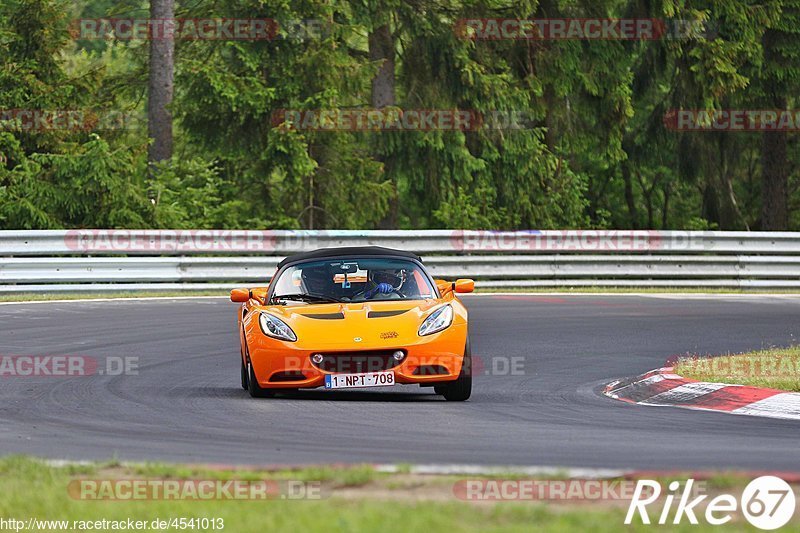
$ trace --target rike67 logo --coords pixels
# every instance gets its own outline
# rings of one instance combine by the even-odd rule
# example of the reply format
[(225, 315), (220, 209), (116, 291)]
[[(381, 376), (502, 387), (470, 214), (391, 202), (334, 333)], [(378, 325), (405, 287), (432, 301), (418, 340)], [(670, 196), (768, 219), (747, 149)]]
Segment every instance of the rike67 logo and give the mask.
[[(750, 482), (743, 491), (740, 498), (727, 494), (720, 494), (705, 502), (709, 495), (704, 494), (697, 496), (693, 492), (694, 479), (689, 479), (682, 488), (679, 481), (670, 482), (662, 504), (662, 486), (658, 481), (648, 480), (639, 480), (625, 518), (625, 524), (630, 526), (636, 513), (643, 524), (652, 524), (649, 511), (657, 511), (657, 517), (653, 516), (652, 520), (659, 525), (672, 524), (677, 525), (687, 521), (693, 525), (698, 525), (698, 515), (711, 525), (722, 525), (731, 521), (739, 511), (751, 525), (763, 530), (774, 530), (784, 526), (792, 519), (795, 510), (796, 500), (792, 487), (783, 479), (773, 476), (762, 476)], [(704, 505), (704, 513), (699, 509)]]

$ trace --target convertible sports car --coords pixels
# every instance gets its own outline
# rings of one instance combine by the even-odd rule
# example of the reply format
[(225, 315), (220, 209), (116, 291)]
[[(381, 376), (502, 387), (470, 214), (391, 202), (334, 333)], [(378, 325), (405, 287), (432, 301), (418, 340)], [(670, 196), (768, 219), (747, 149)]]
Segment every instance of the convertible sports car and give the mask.
[(277, 390), (324, 387), (330, 389), (392, 386), (396, 384), (416, 384), (433, 387), (436, 393), (451, 401), (466, 401), (471, 394), (472, 380), (467, 311), (455, 294), (473, 292), (474, 282), (468, 278), (450, 282), (433, 279), (423, 266), (421, 258), (413, 253), (378, 247), (346, 247), (324, 249), (293, 255), (280, 262), (268, 287), (232, 290), (231, 300), (242, 304), (238, 314), (241, 349), (241, 385), (254, 397), (271, 396)]

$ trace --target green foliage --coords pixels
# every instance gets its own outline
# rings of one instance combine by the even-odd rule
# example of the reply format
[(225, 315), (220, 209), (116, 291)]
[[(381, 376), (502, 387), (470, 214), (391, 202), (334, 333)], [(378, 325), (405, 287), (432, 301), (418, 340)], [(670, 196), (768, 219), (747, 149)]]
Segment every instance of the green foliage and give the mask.
[(137, 188), (130, 188), (136, 166), (135, 158), (123, 150), (112, 150), (107, 143), (94, 133), (87, 142), (72, 146), (68, 154), (50, 153), (33, 153), (4, 175), (4, 193), (0, 207), (0, 218), (5, 226), (28, 229), (43, 229), (65, 227), (106, 227), (110, 228), (145, 227), (146, 201)]
[[(664, 127), (663, 116), (671, 109), (769, 108), (775, 100), (797, 108), (796, 91), (800, 84), (800, 0), (728, 1), (698, 0), (648, 3), (614, 0), (584, 3), (561, 0), (332, 1), (238, 0), (222, 3), (201, 0), (177, 6), (177, 18), (272, 18), (284, 28), (301, 19), (325, 22), (322, 34), (299, 36), (289, 31), (270, 41), (176, 41), (175, 156), (148, 175), (145, 160), (148, 140), (144, 120), (125, 128), (27, 130), (7, 124), (0, 128), (0, 228), (120, 227), (197, 228), (296, 228), (455, 227), (469, 229), (626, 228), (757, 229), (760, 213), (760, 137), (751, 133), (677, 133)], [(70, 41), (69, 20), (79, 17), (145, 17), (148, 2), (96, 0), (9, 0), (0, 5), (0, 109), (74, 110), (142, 116), (147, 95), (148, 45), (140, 41)], [(272, 122), (276, 111), (369, 108), (372, 81), (382, 62), (369, 59), (369, 34), (388, 24), (395, 44), (395, 90), (398, 109), (457, 109), (524, 117), (524, 128), (457, 131), (407, 131), (333, 132), (285, 129)], [(472, 40), (460, 38), (454, 28), (459, 19), (479, 17), (552, 18), (643, 18), (700, 20), (719, 30), (716, 35), (646, 41), (514, 40)], [(800, 229), (800, 172), (790, 174), (790, 225)], [(789, 136), (790, 169), (798, 168), (797, 138)], [(772, 39), (768, 55), (763, 48), (765, 34)]]

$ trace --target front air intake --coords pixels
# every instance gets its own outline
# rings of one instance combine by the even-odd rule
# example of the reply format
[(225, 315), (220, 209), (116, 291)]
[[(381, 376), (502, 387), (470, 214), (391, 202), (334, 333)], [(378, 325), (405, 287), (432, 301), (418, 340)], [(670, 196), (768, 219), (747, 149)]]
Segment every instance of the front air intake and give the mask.
[(318, 368), (326, 372), (337, 373), (351, 373), (374, 372), (386, 370), (393, 368), (402, 363), (403, 359), (399, 361), (392, 356), (398, 350), (394, 349), (392, 350), (380, 350), (349, 352), (319, 352), (318, 354), (322, 356), (321, 362), (317, 363), (312, 359), (312, 364)]

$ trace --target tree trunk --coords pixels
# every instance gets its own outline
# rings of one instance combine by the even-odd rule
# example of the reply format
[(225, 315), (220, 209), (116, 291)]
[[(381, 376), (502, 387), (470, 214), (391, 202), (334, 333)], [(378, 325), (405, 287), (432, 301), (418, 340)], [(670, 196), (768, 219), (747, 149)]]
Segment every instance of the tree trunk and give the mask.
[[(787, 157), (787, 131), (764, 131), (762, 135), (762, 192), (761, 229), (765, 231), (784, 231), (788, 229), (788, 209), (787, 204), (789, 171)], [(776, 109), (785, 109), (785, 99), (780, 98), (783, 102), (783, 106), (776, 106)]]
[(631, 165), (630, 158), (633, 151), (632, 147), (626, 139), (623, 139), (622, 146), (623, 150), (629, 155), (621, 164), (621, 169), (624, 185), (624, 195), (630, 219), (631, 229), (639, 229), (639, 216), (633, 189), (633, 184), (631, 172)]
[[(765, 131), (762, 133), (761, 158), (762, 186), (761, 191), (762, 200), (761, 229), (767, 231), (779, 231), (788, 229), (788, 181), (789, 169), (787, 157), (787, 131)], [(784, 65), (792, 59), (785, 57), (780, 48), (781, 35), (779, 31), (774, 29), (766, 29), (762, 41), (765, 64), (774, 68), (778, 65)], [(787, 89), (784, 81), (774, 76), (769, 76), (765, 81), (765, 92), (768, 106), (778, 111), (787, 109), (786, 93)]]
[[(172, 116), (169, 107), (173, 100), (174, 70), (174, 39), (166, 38), (162, 35), (155, 34), (150, 41), (149, 78), (148, 119), (148, 136), (152, 140), (148, 150), (148, 165), (151, 172), (153, 163), (171, 158), (173, 145), (172, 122)], [(150, 20), (174, 20), (174, 0), (151, 0), (150, 5)]]
[(631, 229), (639, 229), (638, 218), (638, 211), (634, 194), (632, 180), (628, 161), (623, 161), (621, 170), (624, 182), (624, 194), (629, 213)]
[(382, 62), (378, 71), (372, 81), (371, 102), (373, 108), (381, 108), (387, 106), (392, 106), (396, 105), (395, 84), (395, 43), (389, 25), (385, 24), (371, 31), (368, 37), (369, 57), (372, 62)]
[[(371, 84), (371, 104), (373, 108), (378, 109), (388, 106), (396, 106), (395, 79), (395, 42), (388, 23), (374, 29), (368, 36), (369, 59), (374, 62), (382, 62)], [(388, 212), (378, 224), (379, 229), (398, 229), (398, 207), (399, 203), (396, 180), (392, 178), (393, 192), (392, 196), (389, 200)], [(381, 156), (375, 157), (384, 164), (384, 173), (393, 175), (389, 166), (392, 162)]]

